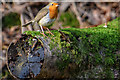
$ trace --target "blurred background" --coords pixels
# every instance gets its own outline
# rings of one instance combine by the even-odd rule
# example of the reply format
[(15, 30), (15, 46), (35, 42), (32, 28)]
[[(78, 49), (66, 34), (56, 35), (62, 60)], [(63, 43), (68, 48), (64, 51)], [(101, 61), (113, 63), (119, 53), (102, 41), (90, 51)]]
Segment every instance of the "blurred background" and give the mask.
[[(57, 20), (53, 24), (49, 26), (49, 29), (53, 30), (67, 28), (72, 28), (70, 27), (77, 28), (84, 28), (97, 27), (97, 25), (103, 24), (116, 18), (120, 13), (119, 7), (119, 3), (117, 2), (62, 2), (60, 3), (59, 4), (59, 12)], [(10, 76), (6, 67), (6, 62), (5, 64), (6, 59), (5, 57), (7, 50), (8, 47), (11, 42), (16, 42), (16, 40), (20, 38), (21, 33), (27, 30), (32, 30), (32, 26), (30, 25), (25, 28), (21, 28), (21, 25), (24, 24), (29, 21), (35, 17), (39, 10), (48, 4), (48, 2), (2, 2), (0, 10), (1, 13), (2, 11), (2, 16), (0, 16), (0, 20), (2, 20), (2, 41), (1, 40), (0, 42), (2, 42), (2, 50), (1, 53), (3, 55), (0, 55), (0, 65), (3, 65), (1, 66), (0, 67), (0, 72), (2, 69), (3, 74), (0, 74), (0, 78), (1, 76), (5, 78), (6, 78)], [(40, 27), (37, 26), (33, 29), (36, 30)], [(2, 64), (1, 62), (2, 60)]]

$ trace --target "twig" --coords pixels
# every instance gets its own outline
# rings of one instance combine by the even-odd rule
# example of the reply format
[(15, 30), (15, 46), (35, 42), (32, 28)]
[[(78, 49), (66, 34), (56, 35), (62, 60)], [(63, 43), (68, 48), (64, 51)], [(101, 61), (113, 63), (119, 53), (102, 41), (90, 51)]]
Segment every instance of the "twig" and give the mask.
[(26, 27), (22, 27), (22, 26), (24, 23), (23, 12), (20, 16), (21, 22), (21, 35), (25, 30), (26, 32)]
[(34, 20), (34, 17), (31, 9), (30, 6), (27, 6), (28, 12), (29, 10), (29, 14), (32, 20), (33, 18)]
[(11, 13), (9, 12), (14, 12), (20, 14), (25, 10), (23, 9), (29, 5), (30, 4), (26, 3), (22, 5), (15, 4), (15, 2), (11, 7), (11, 4), (6, 3), (2, 4), (5, 5), (3, 7), (4, 9), (2, 13), (3, 13), (2, 17), (5, 16), (5, 15)]
[(6, 61), (6, 58), (1, 56), (0, 55), (0, 60), (5, 61)]
[(80, 16), (78, 10), (77, 12), (77, 8), (75, 3), (76, 2), (72, 3), (72, 7), (75, 14), (78, 20), (80, 25), (82, 24), (82, 20)]
[[(32, 31), (33, 30), (31, 25), (27, 26), (28, 30)], [(30, 20), (26, 17), (24, 15), (25, 22), (29, 22)]]

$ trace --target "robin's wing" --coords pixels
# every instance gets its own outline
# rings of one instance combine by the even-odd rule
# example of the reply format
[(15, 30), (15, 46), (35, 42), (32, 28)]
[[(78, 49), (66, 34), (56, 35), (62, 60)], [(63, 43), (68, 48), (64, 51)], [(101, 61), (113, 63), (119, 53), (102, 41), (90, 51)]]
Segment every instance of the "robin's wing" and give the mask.
[(42, 9), (38, 12), (38, 13), (34, 19), (35, 22), (37, 22), (42, 18), (48, 13), (48, 9), (46, 7)]

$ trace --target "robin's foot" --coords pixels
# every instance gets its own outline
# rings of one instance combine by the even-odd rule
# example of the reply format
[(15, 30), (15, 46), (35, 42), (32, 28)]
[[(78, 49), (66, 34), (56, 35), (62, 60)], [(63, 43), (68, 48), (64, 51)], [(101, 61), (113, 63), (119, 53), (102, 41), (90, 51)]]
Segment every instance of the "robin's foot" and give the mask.
[(43, 33), (41, 33), (43, 36), (49, 38)]
[(45, 32), (51, 34), (53, 37), (54, 35), (54, 34), (48, 31), (49, 32)]
[(48, 32), (45, 32), (51, 34), (53, 36), (55, 35), (52, 33), (51, 32), (47, 27)]

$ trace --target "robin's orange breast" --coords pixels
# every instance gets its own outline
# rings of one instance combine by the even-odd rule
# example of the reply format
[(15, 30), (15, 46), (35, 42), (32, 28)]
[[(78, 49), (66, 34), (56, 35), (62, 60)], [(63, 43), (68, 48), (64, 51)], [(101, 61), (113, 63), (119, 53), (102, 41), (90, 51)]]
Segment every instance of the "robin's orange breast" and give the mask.
[(58, 4), (54, 4), (54, 5), (49, 7), (49, 13), (50, 19), (52, 19), (57, 18), (58, 12)]
[(58, 12), (56, 11), (50, 11), (49, 15), (50, 17), (50, 19), (58, 18), (57, 17)]

